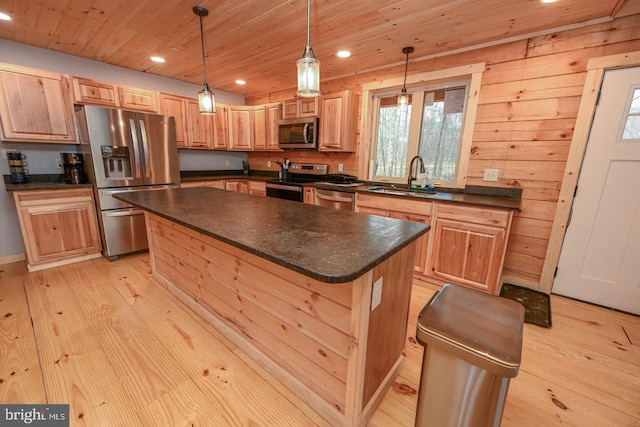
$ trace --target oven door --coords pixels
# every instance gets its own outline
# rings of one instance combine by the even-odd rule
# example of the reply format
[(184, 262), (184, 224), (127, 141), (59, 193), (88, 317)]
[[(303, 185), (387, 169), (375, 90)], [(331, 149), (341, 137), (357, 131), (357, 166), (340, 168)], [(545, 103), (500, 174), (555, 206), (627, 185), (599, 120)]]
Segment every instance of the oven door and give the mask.
[(268, 197), (271, 197), (302, 202), (303, 202), (303, 195), (302, 186), (297, 185), (293, 184), (279, 183), (274, 183), (266, 182), (266, 193)]

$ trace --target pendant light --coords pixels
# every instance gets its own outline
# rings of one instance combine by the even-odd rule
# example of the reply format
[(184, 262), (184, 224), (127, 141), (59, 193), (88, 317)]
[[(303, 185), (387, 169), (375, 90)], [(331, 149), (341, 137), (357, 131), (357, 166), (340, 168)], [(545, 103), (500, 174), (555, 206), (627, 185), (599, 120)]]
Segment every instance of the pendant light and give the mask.
[(215, 97), (206, 80), (207, 76), (205, 55), (204, 38), (202, 19), (203, 17), (208, 15), (208, 11), (205, 7), (198, 6), (193, 7), (193, 12), (200, 17), (200, 27), (202, 51), (202, 56), (204, 75), (203, 87), (198, 93), (198, 101), (200, 114), (209, 115), (215, 115)]
[(320, 95), (319, 85), (320, 77), (320, 62), (315, 56), (313, 49), (310, 45), (310, 0), (307, 0), (307, 43), (302, 57), (297, 62), (297, 66), (298, 88), (297, 95), (303, 97), (316, 97)]
[(408, 67), (409, 54), (413, 53), (414, 49), (413, 47), (404, 47), (401, 52), (406, 55), (405, 69), (403, 87), (401, 91), (401, 94), (398, 98), (398, 103), (397, 103), (399, 107), (407, 107), (409, 102), (409, 96), (407, 95), (406, 84), (407, 71)]

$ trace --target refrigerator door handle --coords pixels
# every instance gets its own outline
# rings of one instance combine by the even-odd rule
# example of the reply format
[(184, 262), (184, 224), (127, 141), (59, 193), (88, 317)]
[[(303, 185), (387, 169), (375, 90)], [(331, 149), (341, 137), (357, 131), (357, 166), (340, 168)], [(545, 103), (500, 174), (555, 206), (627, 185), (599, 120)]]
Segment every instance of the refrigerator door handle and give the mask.
[(145, 175), (146, 179), (151, 177), (150, 173), (149, 154), (150, 156), (149, 149), (147, 138), (147, 134), (144, 120), (138, 120), (141, 132), (141, 137), (143, 149), (143, 154)]
[(132, 144), (134, 153), (134, 163), (135, 169), (134, 178), (138, 178), (142, 177), (141, 166), (140, 168), (141, 163), (140, 159), (141, 155), (139, 147), (138, 136), (134, 119), (129, 119), (130, 131), (132, 140)]

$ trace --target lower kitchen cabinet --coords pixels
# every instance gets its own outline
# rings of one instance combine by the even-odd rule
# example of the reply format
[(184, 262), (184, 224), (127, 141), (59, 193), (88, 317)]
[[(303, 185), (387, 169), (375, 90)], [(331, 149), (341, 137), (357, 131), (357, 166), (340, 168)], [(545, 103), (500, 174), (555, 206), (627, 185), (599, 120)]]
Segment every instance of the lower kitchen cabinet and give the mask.
[(230, 179), (225, 181), (225, 189), (231, 191), (241, 192), (245, 193), (249, 193), (249, 182), (245, 179)]
[(249, 189), (249, 194), (263, 196), (267, 197), (266, 196), (266, 182), (264, 181), (258, 181), (250, 180), (248, 181)]
[(312, 187), (303, 187), (303, 202), (306, 204), (312, 204), (312, 206), (315, 202), (315, 189)]
[[(356, 211), (364, 213), (399, 219), (407, 220), (429, 224), (431, 223), (432, 202), (428, 201), (416, 201), (413, 199), (405, 199), (359, 193), (356, 198)], [(414, 272), (419, 275), (425, 274), (427, 252), (431, 231), (417, 239)]]
[(500, 283), (513, 211), (504, 209), (480, 207), (448, 203), (427, 201), (398, 197), (373, 195), (359, 192), (356, 199), (356, 211), (371, 214), (431, 224), (431, 230), (417, 242), (415, 268), (416, 277), (438, 284), (453, 283), (470, 287), (496, 295), (500, 289)]
[(29, 271), (33, 271), (66, 264), (101, 256), (101, 245), (93, 194), (90, 188), (49, 191), (20, 191), (13, 193), (16, 204), (23, 237), (26, 249), (28, 266)]
[(431, 234), (432, 243), (427, 256), (427, 275), (439, 283), (455, 283), (467, 286), (496, 295), (500, 289), (500, 282), (513, 211), (438, 203), (435, 207)]

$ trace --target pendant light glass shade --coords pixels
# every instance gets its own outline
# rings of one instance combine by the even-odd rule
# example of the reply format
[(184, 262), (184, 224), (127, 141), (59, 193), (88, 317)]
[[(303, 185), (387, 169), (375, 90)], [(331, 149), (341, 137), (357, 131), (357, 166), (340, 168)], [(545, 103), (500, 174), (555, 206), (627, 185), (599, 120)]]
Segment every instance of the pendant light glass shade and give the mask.
[(198, 92), (198, 96), (199, 110), (200, 114), (211, 115), (215, 115), (215, 96), (211, 90), (206, 82), (205, 82), (202, 89)]
[(204, 79), (202, 88), (198, 93), (199, 113), (206, 115), (215, 115), (216, 111), (215, 106), (215, 97), (206, 80), (207, 73), (206, 68), (205, 50), (204, 43), (204, 36), (202, 20), (203, 16), (208, 16), (208, 11), (205, 7), (198, 6), (193, 7), (193, 12), (200, 17), (200, 27), (203, 65), (204, 75)]
[(303, 97), (316, 97), (320, 95), (320, 62), (315, 56), (313, 49), (310, 45), (310, 0), (307, 0), (307, 43), (302, 57), (297, 62), (297, 72), (298, 88), (297, 95)]
[(401, 93), (398, 97), (397, 103), (398, 107), (407, 108), (409, 101), (409, 97), (407, 94), (406, 83), (409, 55), (411, 53), (414, 51), (414, 47), (406, 47), (402, 49), (402, 53), (406, 55), (405, 69), (404, 76), (403, 87)]

